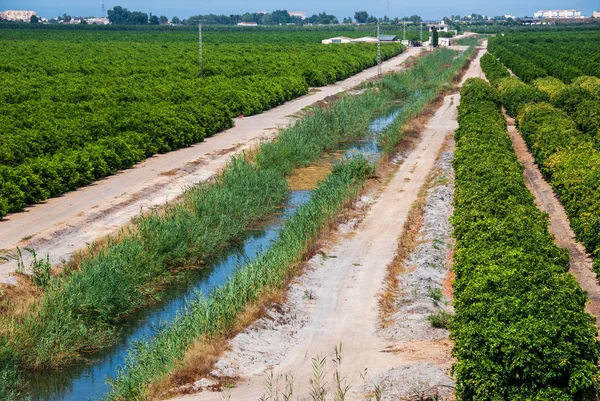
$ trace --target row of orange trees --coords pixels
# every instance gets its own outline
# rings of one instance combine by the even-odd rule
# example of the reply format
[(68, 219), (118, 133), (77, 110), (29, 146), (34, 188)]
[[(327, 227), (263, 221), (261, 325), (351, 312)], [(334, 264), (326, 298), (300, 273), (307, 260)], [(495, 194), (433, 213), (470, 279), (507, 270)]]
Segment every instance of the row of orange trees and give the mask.
[[(211, 32), (206, 35), (204, 50), (204, 78), (199, 78), (197, 32), (143, 31), (138, 32), (37, 30), (2, 29), (0, 39), (3, 55), (0, 61), (0, 216), (21, 210), (25, 206), (74, 189), (133, 165), (149, 156), (187, 146), (233, 125), (233, 116), (255, 114), (307, 93), (308, 86), (322, 86), (350, 76), (376, 63), (376, 53), (373, 45), (322, 46), (319, 39), (332, 32), (264, 32), (252, 34), (241, 32)], [(402, 52), (400, 44), (382, 47), (384, 59)]]
[(499, 90), (502, 102), (508, 113), (516, 117), (518, 126), (540, 169), (559, 197), (564, 206), (578, 240), (583, 242), (587, 250), (595, 258), (594, 269), (600, 274), (600, 151), (598, 140), (600, 118), (593, 113), (593, 108), (583, 111), (582, 107), (600, 105), (600, 80), (593, 77), (578, 77), (570, 86), (547, 78), (534, 81), (535, 86), (525, 84), (515, 77), (499, 78), (507, 69), (491, 55), (487, 55), (482, 58), (482, 68), (490, 80)]
[(456, 157), (454, 163), (456, 178), (455, 212), (452, 218), (456, 240), (454, 293), (456, 313), (451, 324), (452, 336), (456, 339), (453, 354), (457, 360), (454, 370), (456, 376), (458, 398), (465, 400), (592, 400), (598, 370), (596, 362), (600, 356), (600, 344), (597, 340), (594, 319), (584, 311), (587, 297), (572, 275), (566, 274), (569, 261), (566, 251), (557, 247), (548, 231), (548, 217), (536, 207), (533, 196), (524, 184), (522, 167), (516, 158), (501, 110), (501, 102), (496, 90), (480, 78), (466, 81), (461, 93)]

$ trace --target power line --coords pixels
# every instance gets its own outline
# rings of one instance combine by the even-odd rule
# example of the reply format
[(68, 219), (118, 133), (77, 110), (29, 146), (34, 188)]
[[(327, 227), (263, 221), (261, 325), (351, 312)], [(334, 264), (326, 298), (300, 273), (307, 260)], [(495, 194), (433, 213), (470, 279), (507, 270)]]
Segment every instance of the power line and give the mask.
[(203, 75), (203, 53), (202, 34), (202, 29), (201, 22), (199, 22), (199, 76), (202, 77)]
[(378, 72), (378, 76), (381, 76), (382, 72), (381, 59), (381, 47), (380, 28), (380, 24), (378, 20), (377, 25), (377, 40), (378, 38), (377, 45), (377, 56)]

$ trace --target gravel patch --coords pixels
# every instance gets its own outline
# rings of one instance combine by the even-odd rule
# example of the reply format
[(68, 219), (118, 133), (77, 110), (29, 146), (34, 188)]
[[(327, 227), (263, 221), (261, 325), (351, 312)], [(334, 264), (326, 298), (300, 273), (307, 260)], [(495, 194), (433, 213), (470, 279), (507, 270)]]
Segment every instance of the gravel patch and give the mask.
[(454, 190), (452, 162), (454, 155), (453, 151), (442, 152), (435, 166), (440, 173), (434, 181), (433, 187), (429, 189), (423, 217), (424, 221), (418, 236), (419, 244), (403, 264), (407, 272), (401, 275), (399, 282), (399, 288), (402, 295), (397, 300), (399, 308), (398, 312), (392, 317), (392, 324), (385, 328), (379, 330), (379, 334), (389, 339), (405, 341), (418, 340), (443, 339), (448, 337), (449, 332), (444, 329), (431, 328), (431, 323), (427, 319), (430, 315), (441, 311), (452, 312), (451, 300), (443, 295), (443, 283), (448, 273), (447, 262), (452, 248), (451, 237), (452, 228), (449, 219), (452, 213), (452, 207)]
[[(438, 399), (447, 399), (453, 395), (454, 382), (446, 375), (444, 371), (437, 366), (425, 363), (413, 363), (394, 368), (373, 378), (372, 382), (377, 383), (382, 395), (382, 401), (416, 400), (427, 399), (435, 395), (439, 397)], [(369, 389), (373, 391), (374, 387)]]

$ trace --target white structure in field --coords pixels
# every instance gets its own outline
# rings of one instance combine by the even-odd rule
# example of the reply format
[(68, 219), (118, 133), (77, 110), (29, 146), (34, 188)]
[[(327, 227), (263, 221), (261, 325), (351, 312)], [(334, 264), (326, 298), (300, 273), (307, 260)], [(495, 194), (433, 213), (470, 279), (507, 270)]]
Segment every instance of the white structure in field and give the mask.
[(375, 43), (375, 45), (378, 41), (379, 40), (375, 37), (363, 37), (359, 38), (350, 40), (353, 42), (360, 43)]
[(258, 26), (257, 22), (241, 22), (236, 25), (238, 26)]
[(579, 11), (573, 9), (569, 10), (540, 10), (534, 13), (534, 19), (567, 19), (584, 18)]
[(593, 11), (592, 16), (594, 18), (600, 18), (600, 11)]
[(0, 12), (0, 18), (11, 21), (20, 21), (29, 22), (31, 17), (37, 14), (33, 11), (27, 10), (7, 10), (3, 12)]
[(86, 21), (89, 24), (106, 25), (110, 24), (110, 20), (109, 22), (108, 18), (97, 18), (91, 17), (93, 18), (87, 18)]
[(292, 17), (297, 17), (302, 19), (303, 20), (307, 18), (307, 13), (305, 12), (289, 12), (288, 14)]
[(351, 43), (353, 39), (347, 37), (339, 36), (341, 37), (336, 37), (322, 40), (322, 44), (342, 43)]
[(507, 19), (511, 19), (515, 20), (518, 18), (514, 15), (506, 14), (508, 15), (504, 15), (504, 18)]

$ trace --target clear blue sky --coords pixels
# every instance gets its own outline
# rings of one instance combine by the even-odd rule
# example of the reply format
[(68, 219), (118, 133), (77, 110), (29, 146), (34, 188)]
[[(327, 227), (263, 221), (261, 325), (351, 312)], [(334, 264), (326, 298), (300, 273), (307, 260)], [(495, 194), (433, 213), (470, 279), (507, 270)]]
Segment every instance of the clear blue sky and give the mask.
[[(255, 0), (250, 2), (238, 0), (219, 1), (169, 0), (105, 0), (106, 9), (119, 5), (135, 11), (142, 11), (159, 15), (165, 15), (170, 18), (175, 15), (182, 19), (192, 15), (213, 13), (218, 14), (241, 14), (245, 12), (268, 11), (283, 9), (290, 11), (305, 11), (310, 15), (324, 11), (340, 18), (354, 15), (355, 11), (365, 10), (372, 14), (380, 17), (387, 14), (387, 0), (368, 1), (360, 0), (343, 0), (325, 2), (317, 0)], [(436, 19), (452, 15), (464, 15), (473, 13), (484, 14), (491, 16), (509, 14), (520, 16), (531, 15), (539, 9), (577, 9), (587, 16), (591, 14), (593, 10), (600, 11), (600, 0), (526, 0), (508, 0), (488, 2), (473, 0), (456, 0), (452, 1), (432, 0), (406, 1), (389, 0), (391, 17), (411, 16), (416, 13), (425, 19)], [(65, 13), (75, 16), (100, 16), (102, 0), (0, 0), (0, 11), (8, 9), (32, 10), (42, 17), (51, 17)]]

